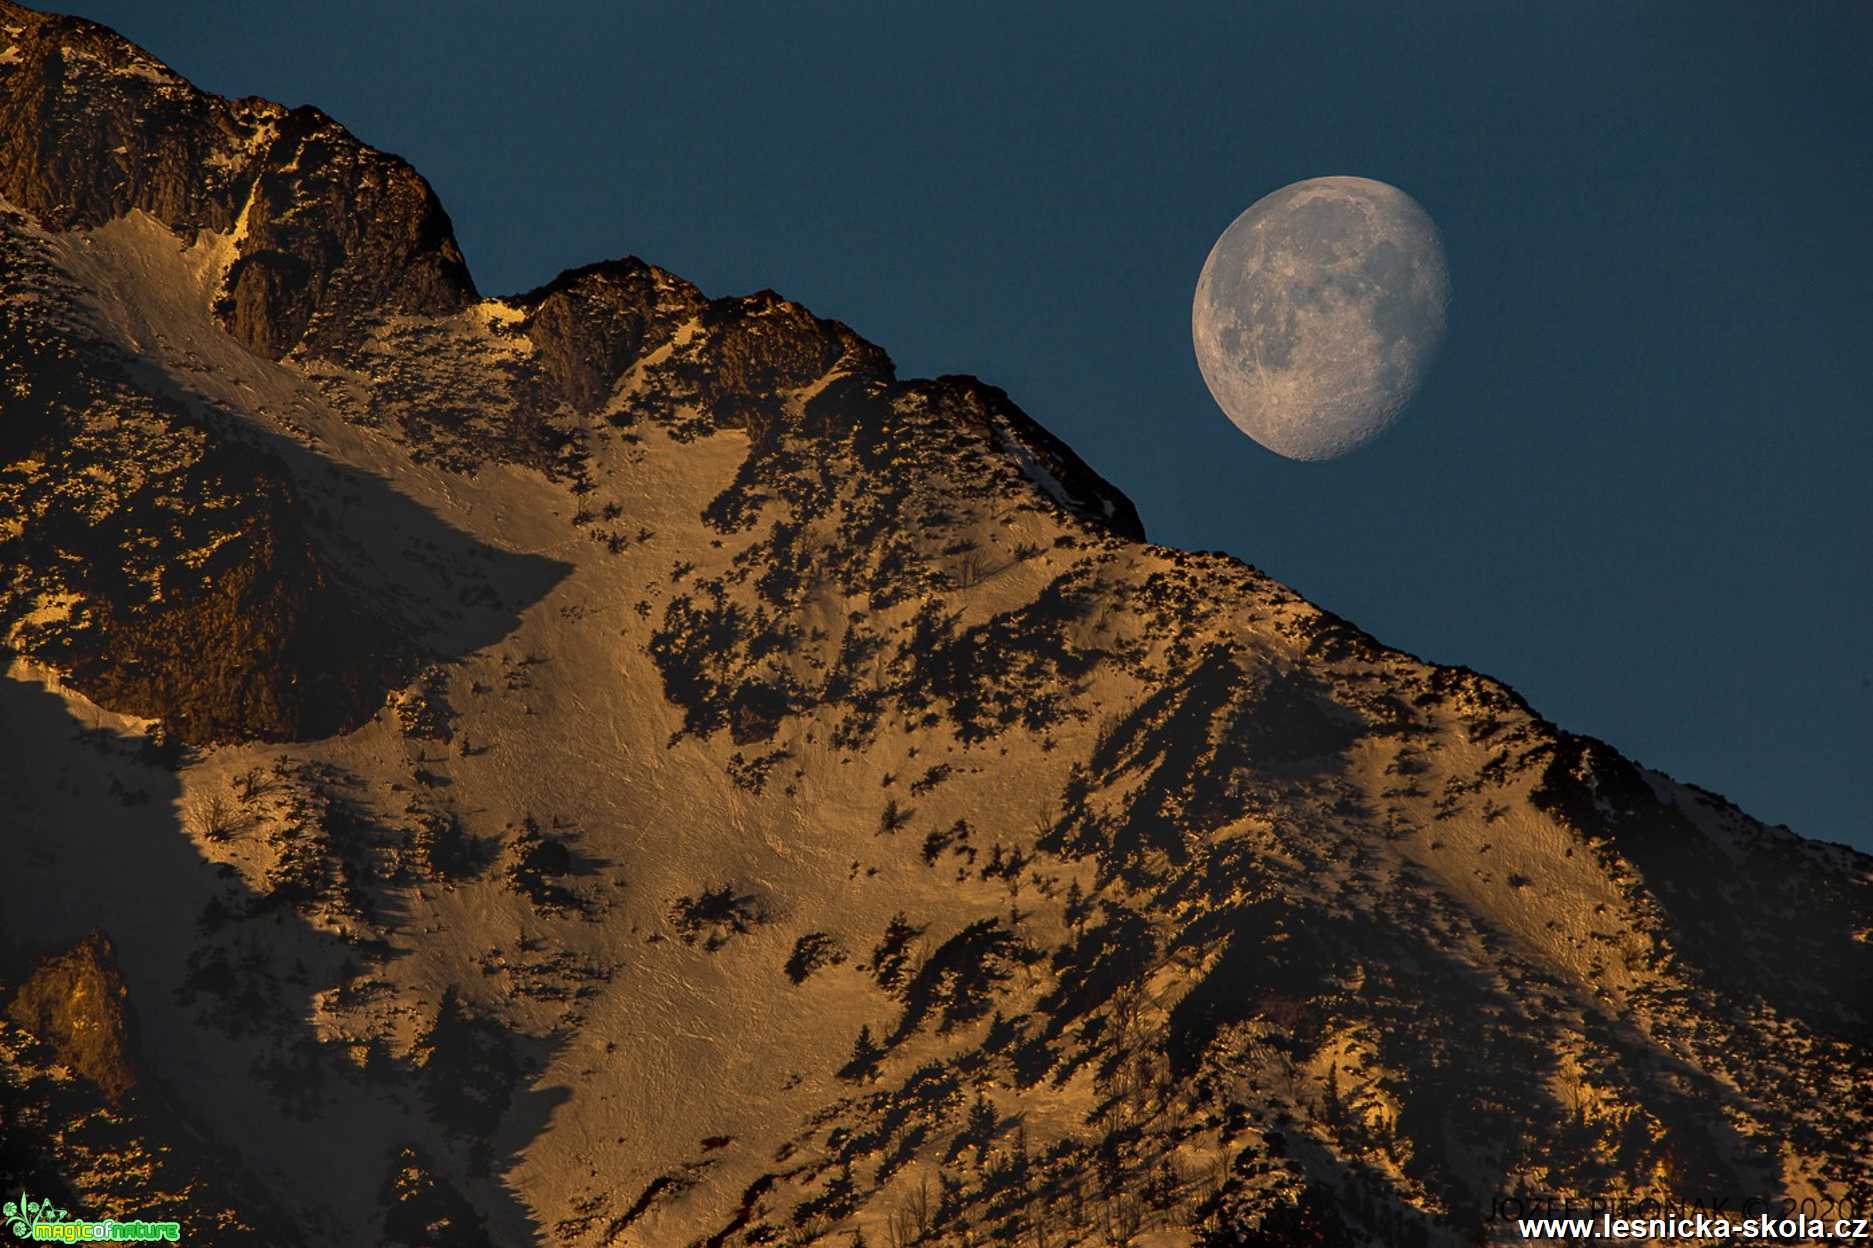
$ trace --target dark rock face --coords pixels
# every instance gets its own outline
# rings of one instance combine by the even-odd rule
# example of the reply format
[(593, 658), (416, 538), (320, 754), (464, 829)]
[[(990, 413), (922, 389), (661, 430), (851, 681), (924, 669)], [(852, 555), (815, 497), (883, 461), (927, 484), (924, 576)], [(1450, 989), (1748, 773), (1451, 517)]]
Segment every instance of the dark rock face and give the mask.
[(568, 271), (548, 285), (519, 296), (515, 301), (530, 313), (522, 328), (535, 346), (539, 368), (557, 395), (579, 413), (595, 412), (618, 379), (644, 354), (649, 345), (669, 339), (682, 323), (698, 315), (708, 302), (694, 286), (632, 257)]
[[(255, 172), (233, 158), (259, 122), (259, 115), (193, 90), (105, 28), (80, 19), (56, 17), (0, 1), (0, 21), (20, 31), (6, 37), (16, 48), (17, 62), (0, 68), (0, 191), (51, 230), (98, 225), (138, 208), (185, 234), (203, 228), (225, 231), (232, 227)], [(101, 167), (117, 176), (98, 177)]]
[(269, 128), (247, 206), (239, 258), (230, 268), (218, 310), (232, 334), (255, 352), (277, 359), (305, 339), (314, 351), (347, 340), (354, 312), (433, 313), (452, 311), (474, 301), (477, 293), (455, 240), (451, 222), (428, 184), (403, 161), (364, 146), (317, 109), (301, 108), (281, 116)]
[(1037, 479), (1069, 511), (1120, 537), (1134, 541), (1146, 541), (1145, 529), (1132, 501), (1088, 465), (1068, 445), (1022, 411), (1003, 390), (967, 376), (941, 377), (937, 383), (961, 411), (995, 428), (1001, 444), (1011, 449), (1029, 475)]
[(134, 1019), (130, 1007), (127, 988), (116, 964), (114, 946), (104, 933), (97, 930), (67, 952), (44, 959), (20, 989), (8, 1009), (9, 1017), (55, 1049), (59, 1059), (98, 1086), (110, 1101), (120, 1101), (136, 1089), (138, 1082)]
[(258, 354), (276, 359), (303, 342), (316, 351), (343, 340), (351, 313), (363, 309), (413, 313), (453, 311), (476, 298), (447, 215), (426, 182), (403, 161), (364, 146), (316, 108), (286, 110), (262, 100), (230, 102), (197, 90), (108, 29), (80, 19), (49, 16), (0, 0), (0, 21), (13, 28), (17, 62), (0, 66), (0, 192), (50, 230), (94, 226), (139, 209), (187, 237), (203, 229), (242, 234), (217, 309), (233, 336)]
[(758, 442), (770, 429), (777, 394), (816, 383), (837, 365), (851, 375), (886, 378), (895, 372), (887, 354), (837, 322), (823, 319), (769, 289), (741, 298), (716, 300), (701, 317), (709, 347), (692, 374), (704, 407), (715, 414), (721, 426), (746, 429)]
[[(74, 688), (120, 711), (161, 720), (175, 740), (302, 739), (354, 726), (376, 711), (388, 683), (409, 665), (386, 651), (382, 631), (333, 577), (306, 530), (306, 513), (284, 464), (264, 451), (221, 436), (167, 397), (143, 390), (104, 343), (47, 313), (45, 302), (25, 301), (0, 306), (0, 377), (10, 398), (0, 419), (0, 511), (12, 524), (0, 537), (0, 560), (10, 571), (0, 590), (0, 631), (14, 647), (66, 672)], [(0, 259), (8, 273), (57, 291), (59, 280), (46, 256), (11, 229), (0, 234)], [(34, 603), (50, 597), (69, 604), (58, 615), (33, 619)]]

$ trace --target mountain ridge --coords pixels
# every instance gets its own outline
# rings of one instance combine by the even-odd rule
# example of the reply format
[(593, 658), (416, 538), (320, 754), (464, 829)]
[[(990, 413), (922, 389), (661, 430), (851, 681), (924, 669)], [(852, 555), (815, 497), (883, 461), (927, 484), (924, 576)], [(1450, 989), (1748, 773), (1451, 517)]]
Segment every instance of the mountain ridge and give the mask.
[[(3, 761), (21, 880), (0, 975), (56, 1014), (60, 980), (26, 970), (106, 927), (140, 1022), (132, 1126), (180, 1166), (141, 1189), (98, 1146), (54, 1136), (32, 1162), (95, 1205), (189, 1208), (168, 1184), (196, 1158), (241, 1154), (264, 1221), (350, 1241), (487, 1243), (1474, 1242), (1514, 1191), (1851, 1201), (1866, 1194), (1873, 859), (1793, 837), (1548, 722), (1499, 681), (1399, 653), (1230, 556), (1149, 546), (1132, 504), (993, 387), (966, 376), (901, 381), (883, 350), (771, 292), (719, 299), (632, 257), (582, 267), (513, 298), (481, 299), (427, 184), (310, 111), (215, 101), (99, 26), (0, 4), (0, 349), (6, 370), (0, 496), (7, 717), (29, 729)], [(52, 1086), (53, 1064), (4, 1022), (0, 1061), (13, 1088)], [(232, 1242), (238, 1218), (218, 1191), (196, 1239)], [(148, 130), (162, 141), (105, 180), (97, 163)], [(52, 886), (84, 871), (85, 904), (61, 909)], [(181, 1104), (210, 1149), (162, 1126)]]

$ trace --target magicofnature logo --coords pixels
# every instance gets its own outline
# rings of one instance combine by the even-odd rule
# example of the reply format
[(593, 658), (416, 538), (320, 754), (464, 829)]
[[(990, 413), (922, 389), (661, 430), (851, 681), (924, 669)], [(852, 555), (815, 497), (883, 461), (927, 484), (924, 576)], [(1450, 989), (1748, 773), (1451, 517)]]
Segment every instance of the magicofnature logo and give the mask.
[(55, 1243), (136, 1242), (180, 1242), (180, 1223), (106, 1220), (101, 1222), (70, 1219), (69, 1211), (55, 1207), (49, 1198), (34, 1200), (22, 1188), (17, 1200), (8, 1200), (0, 1210), (0, 1217), (16, 1239)]

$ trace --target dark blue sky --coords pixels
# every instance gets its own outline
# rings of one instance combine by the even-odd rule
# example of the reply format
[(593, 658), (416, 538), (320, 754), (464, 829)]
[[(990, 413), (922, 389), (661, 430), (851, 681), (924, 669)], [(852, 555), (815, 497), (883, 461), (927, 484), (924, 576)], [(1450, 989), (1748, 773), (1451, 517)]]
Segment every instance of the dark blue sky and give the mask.
[[(1873, 358), (1873, 6), (1865, 4), (1288, 4), (1146, 5), (577, 3), (226, 3), (90, 0), (87, 8), (211, 90), (319, 105), (371, 143), (406, 156), (439, 188), (484, 291), (512, 293), (585, 261), (635, 252), (721, 295), (770, 286), (872, 337), (911, 375), (969, 371), (1001, 386), (1135, 498), (1154, 540), (1236, 553), (1402, 649), (1503, 677), (1552, 718), (1807, 834), (1873, 848), (1873, 495), (1866, 359)], [(1213, 239), (1251, 201), (1288, 182), (1329, 173), (1381, 178), (1417, 197), (1442, 228), (1455, 287), (1449, 341), (1424, 393), (1395, 432), (1349, 459), (1316, 466), (1279, 460), (1236, 433), (1207, 397), (1188, 343), (1190, 291)]]

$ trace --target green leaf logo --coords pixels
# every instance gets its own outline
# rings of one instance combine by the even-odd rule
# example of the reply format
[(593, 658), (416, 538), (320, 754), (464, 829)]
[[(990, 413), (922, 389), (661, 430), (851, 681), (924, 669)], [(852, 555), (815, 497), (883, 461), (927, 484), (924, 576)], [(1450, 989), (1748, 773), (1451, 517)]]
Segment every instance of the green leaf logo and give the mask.
[(34, 1227), (42, 1224), (62, 1222), (68, 1217), (68, 1211), (56, 1208), (49, 1199), (33, 1200), (22, 1188), (18, 1201), (8, 1201), (0, 1211), (0, 1217), (4, 1217), (8, 1228), (16, 1238), (23, 1239), (31, 1238)]

